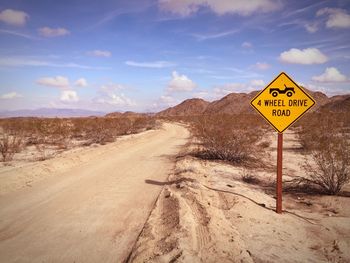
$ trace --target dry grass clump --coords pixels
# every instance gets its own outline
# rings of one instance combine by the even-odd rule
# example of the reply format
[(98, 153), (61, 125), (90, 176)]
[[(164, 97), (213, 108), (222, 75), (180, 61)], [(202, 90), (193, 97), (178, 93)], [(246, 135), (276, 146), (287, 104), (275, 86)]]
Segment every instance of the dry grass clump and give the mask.
[(0, 139), (0, 151), (2, 159), (1, 159), (3, 162), (10, 161), (13, 159), (14, 154), (19, 152), (21, 150), (22, 144), (22, 140), (23, 140), (21, 136), (15, 135), (10, 136), (5, 134), (4, 133)]
[(265, 126), (261, 121), (256, 118), (259, 116), (246, 114), (248, 115), (210, 115), (197, 117), (192, 123), (193, 134), (200, 140), (202, 146), (195, 155), (205, 159), (213, 159), (227, 161), (234, 164), (246, 164), (253, 161), (255, 162), (259, 159), (257, 155), (262, 148), (257, 145), (265, 132)]
[(42, 160), (49, 158), (48, 152), (65, 150), (75, 146), (87, 146), (93, 144), (104, 144), (115, 141), (116, 138), (121, 135), (136, 133), (154, 128), (156, 128), (156, 121), (153, 117), (145, 116), (131, 118), (127, 117), (113, 118), (96, 117), (86, 118), (18, 118), (0, 119), (0, 149), (2, 157), (2, 161), (8, 161), (12, 160), (15, 153), (20, 151), (24, 147), (34, 146), (37, 151), (40, 155), (39, 159)]
[(305, 163), (304, 168), (308, 177), (306, 178), (297, 178), (295, 182), (318, 187), (323, 192), (327, 194), (335, 195), (339, 193), (345, 184), (350, 183), (350, 122), (350, 113), (339, 113), (335, 114), (328, 112), (323, 112), (322, 114), (318, 113), (311, 114), (304, 118), (300, 125), (298, 134), (304, 151), (311, 156), (311, 160), (307, 159)]
[(241, 172), (240, 175), (243, 182), (250, 184), (257, 184), (261, 183), (259, 179), (259, 178), (256, 177), (252, 172), (247, 169), (244, 168)]

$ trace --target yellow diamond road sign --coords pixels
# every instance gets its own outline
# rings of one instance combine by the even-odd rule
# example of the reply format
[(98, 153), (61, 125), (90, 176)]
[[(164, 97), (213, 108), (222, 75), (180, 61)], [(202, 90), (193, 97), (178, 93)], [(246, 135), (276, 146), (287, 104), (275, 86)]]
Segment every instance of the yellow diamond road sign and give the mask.
[(286, 73), (282, 72), (263, 90), (251, 100), (251, 104), (280, 134), (295, 122), (308, 110), (315, 104), (314, 99), (295, 83)]

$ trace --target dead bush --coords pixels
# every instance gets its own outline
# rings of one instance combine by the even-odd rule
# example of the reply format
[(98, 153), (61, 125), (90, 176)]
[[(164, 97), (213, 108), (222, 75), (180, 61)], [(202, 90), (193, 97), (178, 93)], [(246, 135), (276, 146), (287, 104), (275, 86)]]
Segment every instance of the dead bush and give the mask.
[(247, 169), (243, 169), (240, 174), (241, 176), (242, 181), (249, 184), (256, 184), (260, 183), (260, 180), (255, 176), (248, 170)]
[(299, 137), (301, 140), (305, 153), (309, 155), (311, 160), (307, 159), (303, 167), (307, 175), (306, 179), (302, 177), (297, 179), (304, 184), (317, 186), (321, 191), (327, 194), (335, 195), (339, 193), (344, 185), (350, 182), (350, 138), (349, 133), (342, 118), (337, 117), (330, 113), (323, 113), (322, 119), (317, 113), (309, 116), (308, 121), (302, 124), (299, 131)]
[(332, 141), (328, 141), (328, 146), (321, 146), (311, 151), (311, 154), (314, 164), (310, 164), (310, 162), (306, 162), (304, 168), (308, 175), (310, 179), (309, 180), (310, 183), (318, 185), (325, 193), (333, 195), (337, 194), (341, 191), (342, 187), (350, 181), (350, 152), (349, 154), (350, 145), (348, 139), (342, 138), (337, 138)]
[(263, 134), (263, 131), (256, 127), (254, 122), (250, 120), (251, 116), (225, 115), (216, 115), (214, 116), (207, 116), (199, 117), (193, 124), (193, 133), (202, 142), (202, 148), (197, 151), (196, 155), (205, 159), (214, 159), (227, 161), (236, 164), (242, 164), (253, 160), (257, 160), (257, 149), (256, 145)]
[(47, 155), (46, 146), (45, 144), (36, 144), (35, 147), (39, 155), (37, 159), (39, 161), (43, 161), (50, 158), (48, 154)]
[(271, 142), (269, 141), (262, 141), (261, 144), (260, 142), (258, 146), (265, 149), (271, 146)]
[(133, 133), (136, 133), (145, 130), (150, 130), (155, 128), (156, 126), (156, 122), (155, 118), (151, 117), (140, 117), (136, 119), (135, 119), (133, 123), (132, 129)]
[(350, 113), (340, 113), (324, 112), (320, 113), (314, 112), (315, 113), (308, 114), (299, 121), (296, 130), (303, 150), (307, 152), (311, 151), (319, 147), (320, 143), (326, 143), (330, 140), (333, 140), (334, 134), (344, 135), (345, 134), (349, 134), (350, 130)]
[(117, 133), (117, 128), (114, 124), (113, 121), (108, 121), (108, 119), (98, 118), (92, 118), (94, 119), (89, 119), (84, 128), (85, 128), (85, 133), (86, 137), (90, 144), (91, 143), (102, 144), (102, 145), (107, 143), (112, 142), (115, 140)]
[[(4, 134), (0, 139), (2, 160), (8, 160), (12, 159), (14, 154), (19, 151), (21, 147), (16, 147), (17, 144), (25, 146), (35, 146), (42, 160), (49, 158), (51, 153), (57, 150), (61, 151), (79, 145), (104, 144), (115, 141), (118, 136), (139, 132), (145, 130), (151, 129), (156, 127), (156, 121), (154, 117), (146, 116), (129, 118), (127, 117), (113, 118), (97, 117), (75, 118), (37, 118), (33, 117), (23, 118), (14, 118), (0, 119), (0, 134)], [(20, 131), (21, 138), (18, 137)]]
[(0, 139), (0, 150), (3, 162), (11, 161), (16, 152), (17, 153), (20, 152), (22, 144), (22, 137), (21, 137), (17, 135), (11, 135), (3, 134), (3, 135)]

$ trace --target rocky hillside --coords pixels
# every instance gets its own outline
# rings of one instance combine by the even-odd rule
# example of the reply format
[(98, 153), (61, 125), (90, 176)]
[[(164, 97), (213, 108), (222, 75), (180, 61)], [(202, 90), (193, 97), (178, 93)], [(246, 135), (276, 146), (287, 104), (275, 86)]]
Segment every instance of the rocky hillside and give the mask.
[(169, 116), (180, 116), (199, 115), (203, 113), (204, 113), (210, 103), (202, 99), (195, 98), (193, 99), (189, 99), (184, 101), (176, 106), (172, 107), (169, 108), (158, 113), (157, 116), (162, 116), (160, 117)]
[(244, 93), (231, 93), (227, 95), (221, 99), (210, 103), (205, 111), (205, 114), (215, 114), (219, 113), (236, 114), (242, 113), (253, 112), (253, 108), (250, 105), (250, 100), (259, 92), (255, 91), (248, 94)]
[(106, 114), (105, 117), (110, 118), (117, 118), (124, 117), (131, 118), (135, 118), (147, 116), (151, 116), (153, 114), (149, 113), (138, 113), (130, 111), (127, 111), (123, 113), (119, 112), (114, 112)]
[[(258, 94), (258, 91), (254, 91), (250, 93), (231, 93), (219, 100), (208, 102), (202, 99), (189, 99), (184, 101), (176, 106), (169, 108), (158, 113), (157, 116), (184, 116), (204, 114), (217, 114), (224, 113), (229, 114), (252, 113), (256, 113), (250, 105), (251, 99)], [(345, 95), (329, 97), (321, 92), (316, 92), (305, 89), (305, 91), (315, 99), (316, 103), (312, 110), (316, 110), (327, 109), (333, 111), (349, 111), (350, 95)]]
[(320, 110), (323, 111), (329, 111), (338, 113), (341, 112), (350, 112), (350, 95), (343, 95), (341, 96), (335, 96), (330, 98), (328, 103), (325, 104), (320, 107)]

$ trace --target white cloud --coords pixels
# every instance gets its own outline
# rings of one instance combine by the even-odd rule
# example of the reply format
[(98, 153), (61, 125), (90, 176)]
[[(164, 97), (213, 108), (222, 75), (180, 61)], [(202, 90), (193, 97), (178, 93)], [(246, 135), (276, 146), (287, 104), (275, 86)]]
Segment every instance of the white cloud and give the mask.
[(36, 83), (43, 86), (48, 86), (60, 88), (68, 88), (70, 84), (68, 78), (61, 76), (57, 76), (55, 77), (44, 77), (37, 80)]
[(112, 93), (110, 94), (105, 94), (104, 96), (98, 97), (95, 101), (100, 104), (107, 104), (117, 106), (135, 106), (136, 104), (134, 101), (124, 95), (123, 93), (119, 94)]
[(230, 93), (245, 93), (257, 90), (263, 89), (265, 85), (265, 81), (258, 79), (254, 80), (252, 80), (248, 83), (230, 83), (214, 87), (214, 94), (216, 98), (220, 98)]
[(0, 58), (0, 66), (5, 67), (9, 67), (28, 66), (47, 66), (48, 64), (48, 62), (34, 59), (30, 58), (12, 57), (4, 57)]
[(244, 0), (234, 0), (236, 1), (228, 0), (160, 0), (158, 1), (160, 9), (169, 12), (185, 17), (190, 15), (198, 11), (202, 7), (208, 7), (214, 12), (219, 15), (229, 14), (228, 13), (241, 15), (245, 16), (260, 12), (267, 12), (275, 10), (281, 7), (280, 1), (266, 0), (252, 0), (248, 1)]
[(63, 90), (61, 94), (60, 100), (63, 102), (76, 102), (80, 99), (79, 98), (76, 91), (70, 90)]
[(24, 97), (16, 92), (9, 92), (11, 93), (7, 93), (0, 96), (1, 99), (12, 99), (22, 97)]
[(312, 77), (312, 80), (318, 82), (327, 82), (331, 83), (338, 82), (344, 82), (348, 81), (348, 78), (344, 75), (339, 72), (337, 68), (333, 67), (328, 67), (330, 68), (326, 68), (325, 72), (322, 74), (321, 75)]
[(223, 85), (217, 86), (214, 88), (214, 92), (215, 96), (216, 97), (220, 98), (230, 93), (235, 92), (246, 92), (247, 88), (247, 85), (242, 83), (229, 83)]
[(319, 91), (324, 93), (328, 95), (326, 96), (332, 96), (344, 94), (349, 94), (349, 91), (346, 86), (345, 88), (340, 86), (328, 85), (322, 86), (309, 83), (304, 83), (306, 84), (298, 84), (310, 90), (315, 91)]
[(107, 93), (109, 93), (122, 90), (127, 89), (128, 89), (128, 87), (122, 84), (114, 83), (107, 83), (109, 84), (102, 85), (100, 88), (101, 91)]
[(164, 104), (168, 106), (172, 106), (176, 104), (177, 102), (177, 100), (173, 97), (168, 95), (164, 95), (160, 97), (159, 102), (162, 104)]
[(304, 26), (306, 30), (310, 33), (314, 33), (318, 31), (318, 23), (306, 23)]
[(217, 33), (211, 34), (190, 34), (197, 39), (197, 40), (202, 41), (210, 39), (215, 39), (224, 37), (238, 33), (241, 30), (237, 29), (233, 29), (235, 30), (230, 30)]
[(48, 37), (55, 37), (62, 36), (70, 34), (70, 31), (64, 28), (58, 28), (42, 27), (43, 28), (39, 28), (38, 31), (41, 36)]
[(38, 38), (31, 35), (26, 34), (10, 30), (8, 30), (0, 29), (0, 33), (5, 34), (11, 35), (13, 36), (17, 36), (28, 39), (35, 39), (37, 40)]
[(85, 78), (81, 78), (77, 80), (76, 80), (74, 85), (80, 87), (86, 87), (88, 85), (86, 80)]
[(178, 92), (185, 91), (191, 91), (196, 88), (197, 85), (190, 79), (185, 75), (181, 75), (179, 74), (175, 71), (173, 71), (172, 74), (172, 78), (168, 85), (167, 90), (170, 92), (175, 92), (180, 91)]
[(33, 58), (29, 57), (2, 57), (4, 58), (0, 58), (0, 67), (19, 67), (23, 66), (52, 67), (73, 68), (87, 69), (98, 70), (107, 70), (111, 68), (103, 67), (95, 67), (84, 65), (73, 63), (72, 62), (66, 63), (55, 63), (48, 61)]
[(347, 10), (338, 8), (322, 8), (324, 9), (320, 9), (317, 13), (317, 16), (326, 15), (328, 15), (328, 18), (326, 22), (326, 27), (329, 28), (350, 28), (350, 16), (347, 12)]
[(204, 4), (203, 1), (199, 0), (159, 0), (158, 3), (160, 9), (164, 11), (173, 13), (184, 17), (189, 15), (198, 11), (199, 7)]
[(174, 96), (168, 95), (163, 95), (155, 101), (153, 102), (152, 106), (152, 110), (155, 111), (159, 111), (165, 108), (172, 107), (180, 103), (180, 100), (173, 97)]
[(318, 64), (322, 64), (329, 60), (328, 59), (326, 55), (322, 53), (319, 49), (315, 48), (307, 48), (302, 50), (294, 48), (293, 48), (288, 51), (282, 52), (280, 55), (279, 59), (283, 62), (294, 64), (301, 64), (305, 65)]
[(251, 82), (250, 80), (250, 85), (253, 87), (262, 88), (265, 84), (266, 83), (262, 80), (252, 80)]
[(1, 21), (7, 24), (17, 26), (21, 26), (25, 25), (27, 20), (28, 20), (29, 16), (28, 14), (22, 11), (15, 10), (9, 9), (7, 9), (0, 12), (0, 21)]
[(245, 48), (249, 49), (253, 47), (252, 43), (248, 42), (243, 42), (241, 46), (244, 48)]
[(213, 94), (211, 94), (207, 91), (201, 90), (203, 91), (200, 91), (193, 93), (193, 97), (197, 98), (206, 99), (204, 100), (208, 99), (211, 99), (211, 95)]
[(271, 66), (270, 64), (262, 62), (257, 62), (253, 67), (259, 70), (266, 70), (270, 68)]
[(126, 107), (135, 106), (136, 102), (129, 98), (123, 93), (120, 93), (121, 90), (126, 90), (129, 88), (126, 86), (121, 84), (115, 83), (107, 83), (109, 84), (102, 85), (100, 88), (98, 96), (94, 99), (95, 102), (99, 104), (104, 104), (112, 106), (128, 106)]
[(125, 64), (129, 66), (139, 67), (148, 68), (163, 68), (175, 66), (175, 64), (170, 62), (164, 61), (146, 62), (140, 62), (130, 61), (126, 61)]
[(98, 57), (111, 57), (112, 55), (113, 54), (109, 51), (105, 50), (95, 50), (87, 52), (88, 55)]

